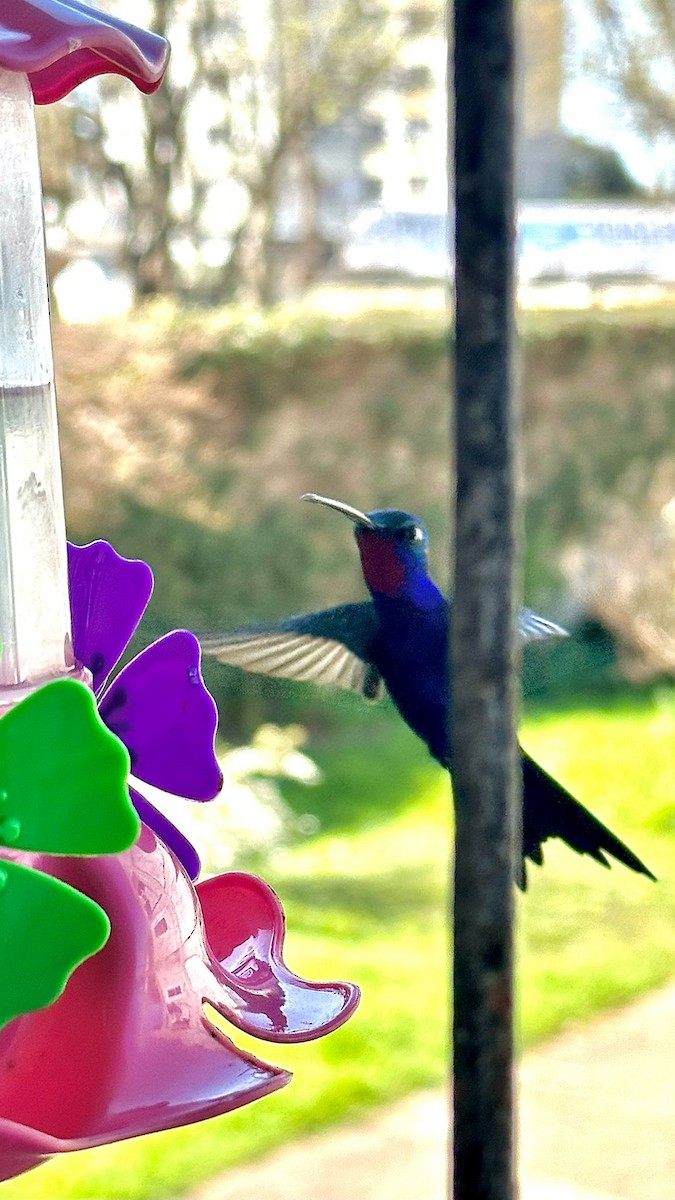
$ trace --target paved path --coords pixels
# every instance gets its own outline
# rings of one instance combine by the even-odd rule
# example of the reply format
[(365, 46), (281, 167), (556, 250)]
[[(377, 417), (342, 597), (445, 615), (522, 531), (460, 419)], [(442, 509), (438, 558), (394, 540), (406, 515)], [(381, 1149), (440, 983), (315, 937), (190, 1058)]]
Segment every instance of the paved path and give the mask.
[[(625, 1009), (573, 1029), (526, 1056), (520, 1072), (520, 1170), (523, 1181), (521, 1200), (675, 1200), (675, 984)], [(419, 1093), (354, 1125), (347, 1125), (275, 1152), (255, 1165), (236, 1169), (197, 1190), (191, 1200), (379, 1200), (444, 1200), (446, 1107), (442, 1092)]]

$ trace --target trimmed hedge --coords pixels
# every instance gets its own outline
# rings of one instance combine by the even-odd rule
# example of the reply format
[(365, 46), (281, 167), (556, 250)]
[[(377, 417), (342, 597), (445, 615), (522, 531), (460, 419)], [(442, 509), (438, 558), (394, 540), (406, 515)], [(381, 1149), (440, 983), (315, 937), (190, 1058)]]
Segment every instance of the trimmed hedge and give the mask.
[[(148, 558), (156, 573), (156, 592), (143, 640), (175, 625), (211, 630), (355, 598), (363, 592), (349, 527), (337, 518), (297, 503), (301, 492), (312, 490), (339, 496), (363, 507), (402, 506), (423, 515), (433, 536), (435, 574), (442, 580), (447, 572), (449, 338), (442, 308), (372, 309), (337, 318), (310, 309), (286, 308), (264, 315), (233, 310), (182, 313), (157, 305), (112, 328), (57, 326), (55, 332), (68, 522), (75, 541), (107, 535), (123, 554)], [(636, 313), (530, 314), (522, 322), (522, 354), (526, 540), (525, 587), (526, 600), (556, 615), (566, 590), (560, 567), (561, 549), (596, 536), (612, 496), (640, 494), (669, 450), (675, 421), (675, 308)], [(277, 707), (286, 687), (209, 668), (210, 680), (240, 734)], [(291, 715), (304, 713), (305, 702), (294, 688)]]

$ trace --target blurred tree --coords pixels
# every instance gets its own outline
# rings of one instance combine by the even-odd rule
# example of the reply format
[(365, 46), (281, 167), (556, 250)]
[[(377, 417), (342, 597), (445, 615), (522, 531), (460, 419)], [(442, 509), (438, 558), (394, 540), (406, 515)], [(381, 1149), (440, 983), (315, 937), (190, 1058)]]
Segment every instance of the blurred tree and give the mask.
[[(39, 134), (40, 162), (45, 209), (50, 225), (63, 227), (67, 211), (76, 197), (76, 186), (73, 171), (73, 164), (77, 156), (77, 140), (72, 106), (57, 104), (37, 107), (36, 112)], [(51, 279), (67, 263), (68, 257), (63, 248), (49, 240), (47, 245), (48, 255), (48, 268)]]
[(638, 198), (644, 196), (644, 190), (629, 172), (618, 153), (611, 147), (599, 146), (578, 137), (567, 136), (565, 140), (566, 157), (565, 170), (565, 192), (570, 199), (597, 199), (605, 197)]
[(123, 231), (120, 263), (131, 275), (139, 295), (172, 292), (183, 288), (203, 232), (200, 223), (204, 187), (193, 159), (190, 120), (190, 107), (216, 109), (226, 81), (224, 67), (209, 55), (209, 38), (214, 32), (218, 0), (146, 0), (143, 13), (133, 12), (130, 3), (119, 0), (116, 6), (121, 16), (138, 21), (171, 41), (174, 51), (162, 88), (151, 96), (139, 97), (113, 76), (99, 81), (95, 92), (88, 90), (79, 98), (81, 108), (75, 171), (85, 178), (81, 188), (95, 195), (105, 210), (118, 213), (118, 225)]
[(598, 23), (600, 42), (593, 64), (595, 71), (613, 84), (626, 106), (626, 116), (642, 134), (650, 138), (662, 136), (675, 138), (675, 6), (672, 0), (589, 0), (590, 7)]
[(604, 524), (594, 542), (575, 555), (570, 563), (573, 586), (585, 607), (617, 640), (624, 665), (634, 678), (647, 678), (675, 672), (675, 615), (673, 601), (675, 588), (675, 462), (665, 456), (652, 473), (649, 487), (639, 495), (616, 496), (607, 504)]
[(302, 286), (312, 279), (320, 263), (322, 239), (319, 221), (320, 177), (313, 148), (319, 130), (330, 128), (349, 115), (356, 115), (365, 97), (392, 68), (402, 27), (390, 6), (369, 0), (269, 0), (263, 30), (259, 10), (254, 23), (242, 8), (232, 43), (223, 60), (229, 65), (228, 109), (223, 134), (231, 152), (231, 174), (247, 195), (240, 221), (233, 232), (231, 253), (222, 282), (226, 295), (238, 293), (266, 304), (276, 298), (274, 249), (276, 212), (290, 184), (296, 192), (299, 230), (295, 267), (296, 282)]
[[(295, 275), (305, 284), (318, 268), (321, 251), (318, 206), (320, 182), (313, 150), (317, 132), (358, 111), (363, 99), (390, 68), (406, 24), (394, 5), (381, 0), (268, 0), (252, 6), (244, 0), (145, 0), (143, 12), (132, 11), (130, 0), (116, 0), (119, 14), (141, 22), (172, 41), (173, 54), (163, 87), (152, 96), (139, 98), (115, 78), (107, 78), (83, 95), (84, 122), (75, 132), (76, 170), (107, 212), (118, 211), (124, 231), (122, 261), (141, 295), (201, 288), (210, 279), (211, 294), (219, 299), (236, 295), (265, 303), (275, 298), (275, 216), (291, 190), (298, 212), (299, 235)], [(435, 0), (409, 0), (408, 9), (428, 8)]]
[(39, 106), (36, 110), (39, 132), (40, 157), (43, 193), (63, 211), (73, 198), (73, 179), (71, 165), (76, 154), (77, 137), (72, 116), (72, 107), (62, 104)]

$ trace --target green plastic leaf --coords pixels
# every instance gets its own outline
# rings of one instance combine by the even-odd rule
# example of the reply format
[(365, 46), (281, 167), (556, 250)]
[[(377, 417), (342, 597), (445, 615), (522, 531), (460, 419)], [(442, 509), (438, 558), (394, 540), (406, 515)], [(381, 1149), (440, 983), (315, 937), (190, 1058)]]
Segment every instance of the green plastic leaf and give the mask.
[(64, 883), (33, 869), (0, 858), (0, 961), (3, 965), (0, 980), (0, 1028), (15, 1017), (51, 1004), (63, 991), (70, 975), (85, 959), (98, 952), (107, 941), (110, 931), (109, 919), (99, 905)]
[(0, 846), (57, 854), (94, 855), (120, 852), (135, 842), (141, 826), (128, 794), (129, 757), (125, 747), (105, 726), (98, 715), (94, 696), (84, 684), (70, 680), (58, 680), (38, 690), (0, 719)]

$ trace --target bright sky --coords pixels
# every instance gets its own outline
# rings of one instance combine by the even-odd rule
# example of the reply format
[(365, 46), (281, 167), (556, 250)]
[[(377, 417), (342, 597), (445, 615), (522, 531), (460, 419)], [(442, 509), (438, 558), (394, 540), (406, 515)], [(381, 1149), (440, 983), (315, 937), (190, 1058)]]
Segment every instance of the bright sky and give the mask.
[(620, 103), (610, 89), (587, 77), (575, 76), (582, 54), (590, 49), (595, 39), (595, 26), (584, 0), (566, 0), (567, 40), (569, 60), (568, 82), (563, 95), (562, 120), (566, 129), (598, 144), (611, 145), (619, 152), (629, 170), (640, 182), (649, 187), (659, 184), (675, 189), (675, 146), (673, 142), (649, 145), (629, 129), (621, 111)]
[(562, 122), (567, 130), (600, 145), (610, 145), (618, 151), (630, 172), (639, 182), (648, 187), (660, 185), (672, 188), (675, 184), (675, 147), (672, 142), (667, 145), (651, 145), (621, 125), (616, 102), (612, 94), (591, 81), (579, 79), (571, 82), (565, 89), (562, 106)]

